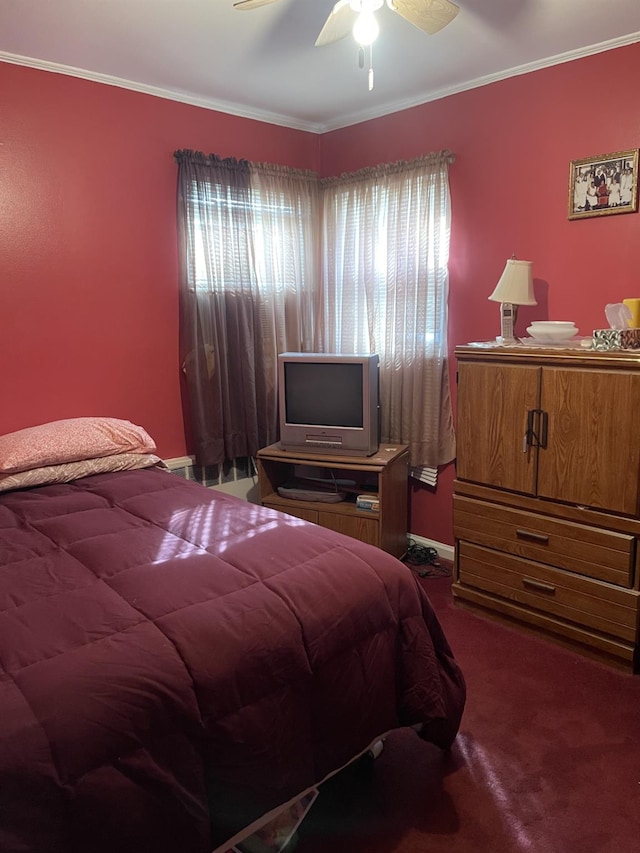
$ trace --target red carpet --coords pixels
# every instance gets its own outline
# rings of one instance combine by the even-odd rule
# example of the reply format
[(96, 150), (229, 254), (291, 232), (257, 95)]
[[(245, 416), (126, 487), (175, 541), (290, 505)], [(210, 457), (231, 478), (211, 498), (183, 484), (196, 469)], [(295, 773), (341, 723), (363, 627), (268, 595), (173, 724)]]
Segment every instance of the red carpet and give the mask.
[(449, 755), (423, 742), (411, 731), (403, 730), (388, 736), (381, 756), (369, 767), (355, 764), (325, 784), (317, 801), (299, 831), (297, 853), (437, 853), (455, 851), (493, 853), (633, 853), (640, 850), (640, 676), (629, 675), (511, 627), (507, 627), (452, 605), (449, 577), (422, 579), (467, 680), (468, 700), (459, 735)]

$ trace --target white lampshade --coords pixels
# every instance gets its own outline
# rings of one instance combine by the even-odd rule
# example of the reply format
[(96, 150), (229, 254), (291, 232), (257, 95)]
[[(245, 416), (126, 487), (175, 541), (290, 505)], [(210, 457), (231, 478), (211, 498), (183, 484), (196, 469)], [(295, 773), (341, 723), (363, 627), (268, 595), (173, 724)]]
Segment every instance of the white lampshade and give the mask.
[(488, 299), (493, 301), (518, 305), (537, 305), (534, 293), (532, 271), (532, 261), (512, 259), (507, 260), (505, 268), (494, 290)]

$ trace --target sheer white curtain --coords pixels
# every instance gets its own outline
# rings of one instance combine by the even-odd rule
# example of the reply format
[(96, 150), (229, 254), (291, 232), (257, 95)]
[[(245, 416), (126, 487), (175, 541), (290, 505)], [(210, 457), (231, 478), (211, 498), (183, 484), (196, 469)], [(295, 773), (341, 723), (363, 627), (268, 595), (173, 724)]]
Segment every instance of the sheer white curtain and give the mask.
[(261, 302), (263, 327), (267, 329), (270, 349), (265, 355), (268, 360), (275, 368), (278, 351), (313, 351), (317, 346), (317, 331), (320, 321), (317, 315), (317, 304), (320, 279), (320, 260), (318, 222), (320, 216), (318, 179), (316, 174), (263, 163), (251, 164), (250, 187), (252, 218), (252, 263), (260, 293), (265, 297)]
[(451, 216), (448, 171), (453, 155), (442, 151), (407, 162), (400, 162), (322, 181), (323, 199), (322, 247), (323, 317), (321, 344), (324, 351), (379, 353), (381, 362), (382, 441), (408, 443), (411, 467), (436, 467), (452, 460), (456, 452), (449, 390), (447, 348), (448, 259)]

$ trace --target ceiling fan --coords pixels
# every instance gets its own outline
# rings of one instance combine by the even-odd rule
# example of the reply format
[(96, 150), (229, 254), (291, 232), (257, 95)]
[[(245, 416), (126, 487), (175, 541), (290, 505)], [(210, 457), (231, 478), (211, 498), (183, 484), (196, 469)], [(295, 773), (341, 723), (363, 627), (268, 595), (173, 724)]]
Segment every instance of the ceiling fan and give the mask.
[[(314, 45), (323, 46), (342, 39), (351, 32), (358, 43), (363, 46), (370, 45), (378, 35), (379, 27), (374, 14), (386, 3), (387, 7), (427, 34), (434, 34), (451, 22), (457, 15), (459, 7), (450, 0), (338, 0), (327, 19)], [(250, 10), (276, 2), (278, 0), (238, 0), (234, 4), (235, 9)]]

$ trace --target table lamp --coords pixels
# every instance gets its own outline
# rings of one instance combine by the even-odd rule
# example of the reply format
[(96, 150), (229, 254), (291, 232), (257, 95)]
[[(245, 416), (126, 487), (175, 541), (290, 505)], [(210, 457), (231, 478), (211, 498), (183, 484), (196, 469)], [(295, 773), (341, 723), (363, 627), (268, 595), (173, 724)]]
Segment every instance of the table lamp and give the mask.
[(532, 261), (518, 260), (513, 257), (507, 260), (504, 270), (494, 290), (488, 299), (494, 301), (500, 302), (501, 338), (503, 343), (515, 342), (514, 329), (517, 318), (517, 311), (518, 305), (537, 305), (534, 293), (532, 273)]

